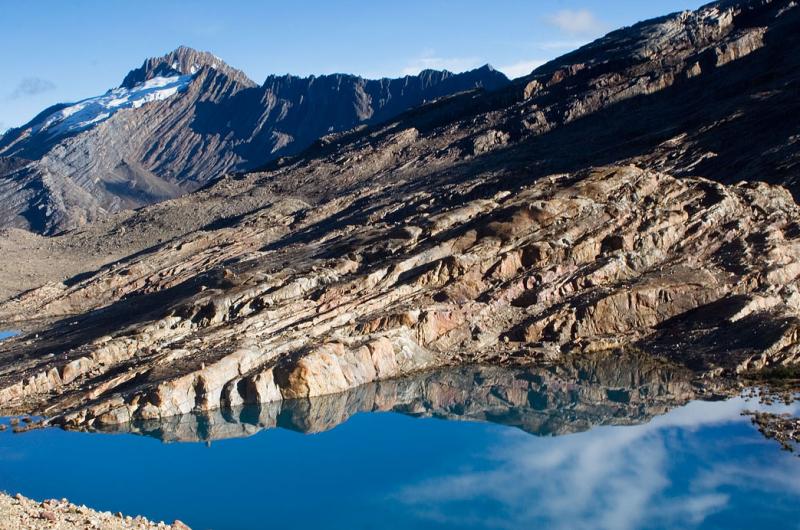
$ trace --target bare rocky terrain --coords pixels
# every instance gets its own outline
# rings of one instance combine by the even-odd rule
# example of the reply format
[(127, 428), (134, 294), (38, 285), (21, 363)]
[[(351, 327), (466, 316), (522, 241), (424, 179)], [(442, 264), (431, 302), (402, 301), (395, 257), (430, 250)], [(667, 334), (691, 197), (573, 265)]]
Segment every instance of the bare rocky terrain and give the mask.
[(188, 526), (177, 520), (171, 524), (152, 522), (140, 516), (133, 517), (121, 514), (113, 514), (109, 512), (99, 512), (86, 507), (73, 504), (64, 499), (50, 499), (38, 502), (18, 494), (13, 497), (0, 492), (0, 530), (41, 530), (50, 529), (73, 530), (99, 529), (106, 530), (190, 530)]
[(5, 244), (19, 252), (34, 247), (46, 259), (20, 267), (10, 252), (0, 256), (0, 275), (8, 297), (0, 306), (0, 320), (26, 333), (0, 344), (0, 410), (41, 414), (77, 429), (140, 422), (195, 412), (329, 394), (438, 367), (476, 363), (492, 365), (565, 362), (577, 356), (637, 351), (681, 366), (706, 380), (795, 364), (800, 360), (800, 211), (798, 204), (798, 74), (800, 7), (788, 0), (726, 1), (619, 30), (498, 90), (465, 92), (437, 100), (382, 123), (324, 137), (306, 151), (251, 172), (226, 176), (189, 195), (111, 217), (52, 238), (12, 233)]

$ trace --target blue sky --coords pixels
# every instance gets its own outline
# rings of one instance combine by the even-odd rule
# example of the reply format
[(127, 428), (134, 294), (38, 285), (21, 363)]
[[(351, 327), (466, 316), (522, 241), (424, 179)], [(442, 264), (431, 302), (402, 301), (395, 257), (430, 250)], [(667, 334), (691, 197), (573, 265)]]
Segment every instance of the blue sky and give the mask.
[(615, 28), (671, 12), (696, 8), (706, 2), (695, 0), (617, 0), (604, 2), (589, 0), (461, 0), (406, 0), (399, 2), (360, 0), (290, 2), (195, 0), (139, 0), (135, 2), (82, 0), (69, 1), (45, 0), (33, 2), (3, 1), (0, 22), (0, 47), (6, 51), (0, 88), (0, 130), (22, 124), (48, 105), (98, 95), (119, 84), (129, 69), (139, 66), (146, 57), (161, 55), (182, 44), (213, 52), (260, 83), (270, 73), (312, 74), (346, 72), (372, 77), (405, 75), (426, 68), (445, 68), (459, 72), (488, 62), (513, 77), (527, 73), (540, 62), (554, 58)]

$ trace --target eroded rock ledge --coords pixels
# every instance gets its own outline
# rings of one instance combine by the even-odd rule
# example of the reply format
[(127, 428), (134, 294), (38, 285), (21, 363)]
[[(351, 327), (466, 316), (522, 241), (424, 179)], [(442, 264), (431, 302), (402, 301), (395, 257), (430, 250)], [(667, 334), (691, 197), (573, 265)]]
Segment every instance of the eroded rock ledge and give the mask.
[(273, 244), (274, 220), (263, 210), (233, 226), (196, 233), (107, 267), (66, 289), (38, 289), (0, 308), (1, 313), (32, 311), (42, 316), (63, 314), (64, 308), (78, 308), (85, 313), (47, 326), (38, 338), (23, 337), (4, 343), (0, 352), (0, 408), (60, 416), (75, 424), (114, 424), (234, 406), (330, 394), (373, 381), (394, 378), (427, 369), (470, 362), (509, 363), (559, 359), (576, 353), (635, 347), (681, 362), (702, 373), (713, 374), (792, 363), (798, 361), (800, 212), (788, 192), (779, 187), (750, 183), (728, 186), (701, 179), (681, 179), (629, 166), (600, 168), (549, 177), (528, 185), (468, 200), (471, 190), (448, 190), (450, 201), (433, 200), (425, 193), (352, 217), (352, 211), (326, 212), (326, 229), (318, 231), (313, 211), (296, 220), (290, 241)]

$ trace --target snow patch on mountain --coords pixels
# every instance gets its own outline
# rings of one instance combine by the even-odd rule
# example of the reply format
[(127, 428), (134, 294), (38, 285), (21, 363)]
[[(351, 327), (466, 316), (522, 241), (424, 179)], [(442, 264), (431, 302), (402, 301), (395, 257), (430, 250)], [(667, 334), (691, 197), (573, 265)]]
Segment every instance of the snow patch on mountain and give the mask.
[(113, 88), (103, 95), (83, 100), (55, 112), (43, 120), (31, 133), (46, 131), (53, 135), (70, 134), (90, 127), (107, 119), (119, 110), (129, 108), (138, 108), (147, 103), (164, 100), (182, 91), (187, 87), (193, 76), (192, 74), (163, 77), (155, 77), (131, 88)]

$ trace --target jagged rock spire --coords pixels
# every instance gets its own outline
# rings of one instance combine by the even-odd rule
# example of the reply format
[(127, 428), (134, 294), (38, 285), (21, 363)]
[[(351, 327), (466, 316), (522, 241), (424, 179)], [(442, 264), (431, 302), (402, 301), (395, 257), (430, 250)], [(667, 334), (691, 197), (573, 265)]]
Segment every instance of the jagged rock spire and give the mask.
[(236, 82), (248, 87), (257, 86), (243, 72), (230, 66), (217, 56), (209, 52), (200, 51), (185, 46), (181, 46), (161, 57), (156, 57), (145, 60), (142, 66), (129, 72), (121, 84), (122, 87), (129, 88), (154, 77), (180, 74), (183, 75), (195, 73), (204, 67), (212, 68), (221, 72)]

